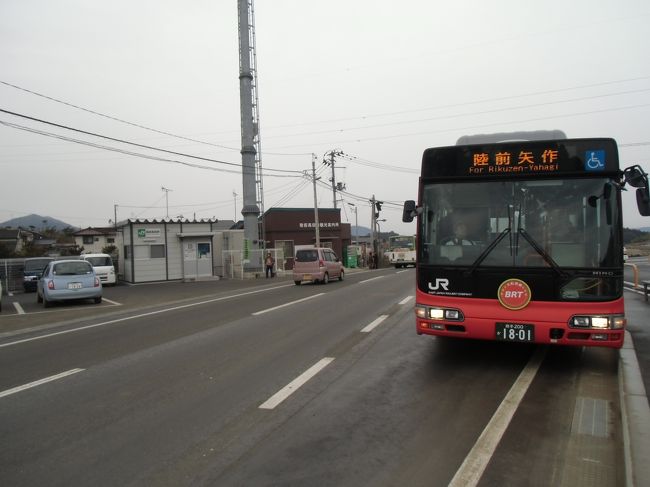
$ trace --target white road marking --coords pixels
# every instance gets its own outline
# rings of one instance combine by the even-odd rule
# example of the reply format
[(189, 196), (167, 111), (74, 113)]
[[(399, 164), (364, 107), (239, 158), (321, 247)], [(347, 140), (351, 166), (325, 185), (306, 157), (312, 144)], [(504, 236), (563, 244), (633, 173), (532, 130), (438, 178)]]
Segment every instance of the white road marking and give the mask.
[(259, 406), (260, 409), (273, 409), (276, 407), (314, 376), (332, 362), (335, 359), (332, 357), (327, 357), (322, 359), (307, 370)]
[(84, 371), (86, 369), (77, 368), (59, 374), (42, 379), (20, 386), (0, 392), (0, 398), (7, 396), (50, 382)]
[(448, 487), (473, 487), (477, 485), (485, 469), (509, 424), (539, 368), (547, 351), (546, 347), (540, 347), (533, 355), (501, 403), (450, 483)]
[(383, 278), (386, 276), (378, 276), (366, 280), (360, 281), (359, 284), (363, 284), (374, 280)]
[(301, 299), (286, 303), (270, 308), (256, 312), (255, 312), (251, 314), (255, 316), (259, 315), (275, 310), (295, 304), (309, 300), (323, 295), (325, 293), (320, 293), (315, 295), (306, 297)]
[(102, 301), (105, 301), (109, 303), (114, 305), (121, 306), (121, 303), (116, 302), (108, 299), (104, 297), (102, 297)]
[(381, 315), (361, 330), (362, 333), (369, 333), (387, 318), (390, 316), (388, 315)]
[(132, 316), (121, 318), (99, 323), (52, 333), (1, 344), (0, 348), (8, 347), (19, 344), (56, 336), (80, 331), (108, 325), (140, 318), (144, 317), (151, 316), (207, 304), (214, 302), (222, 301), (244, 296), (274, 290), (285, 287), (293, 287), (293, 284), (289, 285), (284, 285), (236, 294), (189, 304), (176, 306)]
[(397, 304), (402, 305), (406, 304), (414, 298), (414, 296), (408, 296), (402, 300)]
[(406, 272), (409, 270), (407, 269), (402, 269), (404, 270), (397, 271), (396, 274), (400, 274), (401, 273)]
[(14, 307), (16, 310), (18, 314), (25, 314), (25, 312), (20, 303), (16, 302), (13, 302)]

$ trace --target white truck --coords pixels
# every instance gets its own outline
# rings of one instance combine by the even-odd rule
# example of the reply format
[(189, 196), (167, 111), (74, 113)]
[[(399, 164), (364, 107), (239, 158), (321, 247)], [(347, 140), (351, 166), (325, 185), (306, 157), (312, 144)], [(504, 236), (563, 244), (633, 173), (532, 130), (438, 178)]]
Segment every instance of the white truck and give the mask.
[(387, 253), (389, 263), (397, 268), (406, 267), (410, 265), (415, 266), (416, 262), (415, 240), (415, 236), (408, 236), (398, 235), (398, 236), (389, 236), (389, 249)]

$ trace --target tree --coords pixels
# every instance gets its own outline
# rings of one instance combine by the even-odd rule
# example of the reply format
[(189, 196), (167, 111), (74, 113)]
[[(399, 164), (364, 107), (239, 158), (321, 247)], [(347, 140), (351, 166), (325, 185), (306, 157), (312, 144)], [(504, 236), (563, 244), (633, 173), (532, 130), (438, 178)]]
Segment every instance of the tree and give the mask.
[(16, 257), (15, 251), (9, 246), (8, 245), (4, 243), (0, 243), (0, 258), (12, 258)]
[(102, 253), (108, 254), (112, 256), (117, 255), (117, 248), (116, 246), (111, 244), (112, 245), (108, 245), (102, 248)]

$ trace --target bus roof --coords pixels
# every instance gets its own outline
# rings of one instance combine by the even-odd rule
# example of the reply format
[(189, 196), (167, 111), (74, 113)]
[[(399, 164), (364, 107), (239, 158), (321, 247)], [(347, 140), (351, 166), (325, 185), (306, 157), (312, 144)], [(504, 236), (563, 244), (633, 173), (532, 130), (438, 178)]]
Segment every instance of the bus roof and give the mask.
[(461, 136), (457, 141), (455, 145), (467, 145), (493, 143), (519, 141), (548, 140), (558, 140), (567, 138), (566, 134), (560, 130), (538, 130), (536, 131), (522, 131), (487, 134), (481, 134)]

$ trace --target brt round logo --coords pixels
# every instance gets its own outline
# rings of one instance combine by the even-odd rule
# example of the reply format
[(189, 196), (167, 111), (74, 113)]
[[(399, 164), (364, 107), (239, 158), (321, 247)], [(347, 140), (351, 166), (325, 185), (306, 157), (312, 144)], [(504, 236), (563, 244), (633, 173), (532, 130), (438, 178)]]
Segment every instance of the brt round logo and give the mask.
[(529, 303), (531, 299), (531, 291), (528, 285), (522, 280), (512, 278), (506, 280), (499, 286), (498, 293), (498, 298), (501, 305), (510, 310), (519, 310), (525, 308)]

